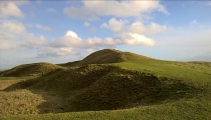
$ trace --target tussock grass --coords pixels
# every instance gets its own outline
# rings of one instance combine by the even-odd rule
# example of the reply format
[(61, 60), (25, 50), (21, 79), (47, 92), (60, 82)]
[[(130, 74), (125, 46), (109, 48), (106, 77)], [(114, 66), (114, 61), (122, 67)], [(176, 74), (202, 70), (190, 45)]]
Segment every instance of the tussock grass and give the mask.
[(25, 90), (17, 90), (19, 91), (3, 92), (1, 90), (0, 95), (0, 104), (1, 108), (0, 110), (0, 114), (5, 115), (9, 115), (14, 114), (12, 115), (23, 114), (38, 114), (39, 112), (37, 106), (43, 102), (45, 102), (44, 101), (41, 96), (42, 95), (33, 94), (32, 92)]

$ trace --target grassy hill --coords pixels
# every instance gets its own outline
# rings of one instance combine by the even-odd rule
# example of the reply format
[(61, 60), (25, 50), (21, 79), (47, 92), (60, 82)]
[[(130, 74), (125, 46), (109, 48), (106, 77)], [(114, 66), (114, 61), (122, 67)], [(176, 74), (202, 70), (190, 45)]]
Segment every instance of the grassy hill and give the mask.
[(100, 50), (91, 54), (76, 64), (79, 65), (96, 64), (97, 64), (114, 63), (126, 61), (130, 61), (145, 60), (147, 59), (148, 60), (153, 58), (150, 58), (143, 56), (128, 52), (123, 52), (118, 50), (112, 49), (102, 49), (104, 50)]
[(47, 73), (51, 72), (61, 67), (50, 63), (35, 63), (33, 64), (29, 64), (21, 65), (5, 71), (1, 72), (0, 71), (0, 76), (15, 77), (26, 76), (30, 76), (43, 75)]
[[(23, 77), (25, 79), (20, 81), (20, 77), (17, 76), (18, 82), (14, 82), (17, 77), (4, 77), (4, 79), (0, 80), (2, 90), (0, 92), (0, 112), (3, 116), (0, 115), (0, 119), (94, 119), (148, 119), (209, 119), (211, 116), (211, 63), (207, 62), (178, 62), (157, 60), (139, 55), (131, 53), (110, 49), (105, 49), (94, 53), (79, 61), (55, 65), (49, 64), (56, 67), (49, 72), (46, 72), (42, 75), (31, 78)], [(10, 73), (14, 69), (12, 69), (2, 73)], [(20, 74), (28, 76), (28, 74)], [(16, 100), (15, 104), (12, 103)]]

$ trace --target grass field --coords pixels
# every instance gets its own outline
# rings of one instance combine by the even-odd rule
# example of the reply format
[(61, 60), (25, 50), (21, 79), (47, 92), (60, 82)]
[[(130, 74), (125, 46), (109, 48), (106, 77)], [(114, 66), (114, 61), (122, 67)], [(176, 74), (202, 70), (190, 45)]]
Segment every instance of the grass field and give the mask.
[[(202, 119), (206, 120), (211, 118), (211, 62), (187, 62), (167, 61), (157, 60), (141, 56), (137, 57), (137, 55), (135, 54), (112, 50), (104, 50), (96, 53), (92, 54), (83, 60), (64, 64), (56, 64), (58, 65), (49, 64), (36, 68), (27, 66), (36, 66), (41, 64), (33, 64), (14, 68), (0, 73), (0, 119), (15, 119), (36, 120), (45, 119), (54, 120), (72, 119), (77, 120), (81, 119), (112, 120), (133, 120), (141, 119), (146, 120), (153, 119), (158, 120), (162, 119), (167, 120), (171, 119), (178, 120), (195, 119), (197, 120)], [(17, 73), (21, 73), (27, 69), (31, 69), (24, 73), (20, 75)], [(116, 57), (103, 60), (105, 56), (108, 57)], [(101, 56), (101, 52), (106, 53)], [(96, 62), (101, 64), (92, 64)], [(37, 75), (30, 75), (35, 73)]]

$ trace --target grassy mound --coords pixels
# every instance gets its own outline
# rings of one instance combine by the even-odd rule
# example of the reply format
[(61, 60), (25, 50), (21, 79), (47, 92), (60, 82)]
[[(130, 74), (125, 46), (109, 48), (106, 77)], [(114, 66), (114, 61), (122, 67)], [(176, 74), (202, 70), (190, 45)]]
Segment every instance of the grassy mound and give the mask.
[[(1, 77), (0, 82), (0, 114), (4, 115), (25, 114), (41, 114), (43, 115), (20, 115), (16, 116), (2, 117), (4, 119), (69, 119), (109, 119), (158, 119), (162, 118), (167, 119), (209, 119), (211, 111), (211, 80), (211, 63), (207, 62), (177, 62), (157, 60), (134, 54), (133, 53), (123, 52), (111, 49), (106, 49), (94, 53), (87, 57), (83, 60), (64, 64), (52, 65), (54, 64), (47, 64), (48, 67), (43, 67), (44, 71), (48, 68), (53, 68), (46, 72), (35, 72), (34, 69), (39, 70), (35, 67), (29, 68), (30, 65), (37, 66), (42, 63), (33, 64), (20, 66), (2, 73), (5, 75), (24, 76), (22, 77)], [(32, 77), (34, 76), (25, 76), (35, 74), (40, 76)], [(56, 114), (42, 114), (43, 113), (58, 113)], [(23, 72), (17, 73), (18, 69)], [(84, 111), (82, 112), (74, 112), (76, 111)]]
[(64, 105), (66, 105), (62, 107), (65, 112), (72, 111), (100, 110), (110, 110), (126, 108), (130, 108), (142, 105), (150, 105), (162, 103), (162, 101), (174, 100), (179, 99), (186, 97), (191, 97), (197, 90), (193, 87), (187, 85), (181, 81), (172, 79), (163, 78), (159, 78), (155, 75), (142, 72), (126, 70), (122, 69), (119, 67), (108, 65), (93, 65), (89, 65), (73, 69), (61, 69), (47, 74), (38, 78), (26, 81), (21, 82), (7, 88), (6, 90), (20, 89), (24, 89), (29, 88), (38, 90), (51, 91), (58, 94), (62, 96)]
[(128, 52), (122, 52), (118, 50), (110, 49), (103, 49), (105, 50), (101, 50), (93, 53), (88, 56), (76, 64), (79, 65), (96, 64), (114, 63), (126, 61), (128, 61), (141, 60), (152, 59), (144, 56), (143, 56)]
[(0, 74), (2, 76), (13, 77), (28, 76), (32, 76), (43, 75), (47, 73), (51, 72), (61, 67), (50, 63), (35, 63), (33, 64), (29, 64), (21, 65), (5, 71)]
[(89, 111), (110, 110), (123, 109), (135, 107), (140, 106), (145, 106), (157, 104), (161, 104), (164, 101), (168, 101), (175, 100), (187, 97), (190, 98), (196, 93), (200, 91), (199, 90), (182, 82), (183, 81), (164, 78), (159, 78), (151, 74), (146, 74), (146, 73), (130, 71), (117, 68), (113, 71), (102, 77), (95, 82), (79, 95), (75, 96), (76, 99), (70, 100), (70, 111)]
[(84, 89), (88, 87), (93, 83), (109, 72), (116, 68), (116, 67), (101, 65), (89, 65), (85, 66), (73, 69), (72, 68), (66, 69), (59, 69), (42, 76), (26, 81), (20, 82), (11, 86), (6, 89), (7, 90), (23, 89), (30, 88), (43, 90), (50, 91), (54, 91), (62, 93), (67, 93), (73, 90), (79, 90)]

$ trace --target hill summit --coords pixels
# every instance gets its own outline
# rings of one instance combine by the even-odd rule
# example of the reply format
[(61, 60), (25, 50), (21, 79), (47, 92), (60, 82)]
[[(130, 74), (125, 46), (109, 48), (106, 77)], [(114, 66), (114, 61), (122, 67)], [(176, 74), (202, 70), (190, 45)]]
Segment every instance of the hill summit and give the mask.
[(140, 60), (153, 59), (145, 56), (144, 56), (128, 52), (123, 52), (118, 50), (112, 49), (102, 49), (104, 50), (100, 50), (93, 53), (89, 55), (78, 63), (78, 64), (82, 65), (87, 64), (100, 64), (111, 63), (115, 63), (127, 61), (133, 61)]

